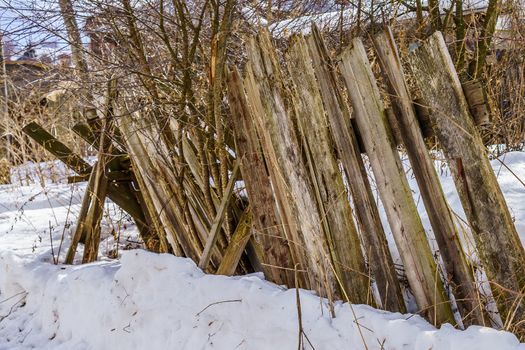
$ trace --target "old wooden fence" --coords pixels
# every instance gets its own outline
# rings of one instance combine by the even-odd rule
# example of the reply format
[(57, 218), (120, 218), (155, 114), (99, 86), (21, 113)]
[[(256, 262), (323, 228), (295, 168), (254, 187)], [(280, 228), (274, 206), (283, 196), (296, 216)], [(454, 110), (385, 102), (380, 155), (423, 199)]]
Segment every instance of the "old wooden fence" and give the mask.
[[(94, 133), (85, 125), (76, 126), (77, 133), (101, 150), (98, 165), (90, 166), (34, 123), (26, 126), (26, 132), (89, 181), (81, 217), (66, 262), (72, 263), (78, 241), (86, 242), (85, 261), (97, 259), (101, 200), (108, 196), (134, 217), (149, 249), (190, 257), (207, 271), (233, 275), (244, 253), (250, 258), (244, 263), (264, 272), (267, 278), (275, 283), (312, 289), (331, 300), (341, 299), (354, 303), (365, 303), (392, 311), (406, 312), (405, 301), (363, 159), (366, 153), (411, 292), (421, 315), (437, 325), (446, 322), (456, 323), (452, 306), (456, 305), (463, 324), (494, 325), (494, 316), (486, 311), (475, 272), (461, 245), (456, 220), (447, 203), (425, 140), (429, 131), (436, 137), (449, 165), (476, 244), (476, 252), (487, 275), (503, 326), (522, 333), (525, 316), (525, 254), (476, 126), (487, 118), (479, 115), (479, 101), (470, 101), (472, 94), (464, 92), (441, 34), (435, 33), (407, 56), (412, 77), (421, 97), (414, 102), (393, 36), (389, 29), (374, 34), (372, 42), (386, 92), (381, 94), (362, 40), (358, 38), (336, 59), (330, 56), (317, 29), (313, 28), (310, 37), (296, 36), (283, 58), (278, 55), (268, 33), (264, 30), (247, 42), (248, 62), (242, 75), (234, 66), (227, 71), (227, 91), (235, 144), (234, 169), (221, 195), (202, 196), (197, 189), (212, 185), (193, 160), (198, 156), (190, 136), (182, 144), (191, 176), (177, 182), (175, 172), (162, 158), (154, 156), (158, 150), (152, 140), (158, 139), (152, 127), (132, 113), (113, 119), (113, 109), (109, 107), (107, 117), (97, 124)], [(399, 154), (400, 143), (408, 156), (439, 248), (443, 268), (440, 272), (414, 202)], [(249, 201), (249, 207), (231, 201), (236, 181), (242, 178)], [(184, 197), (189, 199), (183, 207), (175, 199)], [(229, 235), (224, 227), (233, 222), (234, 229)], [(130, 189), (131, 181), (140, 191)], [(187, 229), (190, 216), (193, 227)]]

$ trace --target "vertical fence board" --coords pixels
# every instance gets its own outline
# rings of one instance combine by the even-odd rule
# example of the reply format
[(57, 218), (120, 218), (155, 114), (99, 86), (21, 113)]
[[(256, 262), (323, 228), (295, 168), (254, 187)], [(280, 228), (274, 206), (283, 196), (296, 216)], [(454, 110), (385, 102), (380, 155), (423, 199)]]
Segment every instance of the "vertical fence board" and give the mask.
[[(456, 72), (441, 33), (436, 32), (410, 56), (415, 80), (422, 93), (422, 100), (431, 110), (431, 117), (436, 135), (449, 163), (460, 198), (475, 238), (480, 257), (489, 279), (503, 320), (508, 324), (525, 320), (525, 303), (521, 294), (525, 289), (525, 253), (495, 175), (488, 159), (487, 152), (469, 114), (469, 108), (465, 98)], [(524, 328), (522, 324), (517, 330), (522, 333)]]
[(405, 146), (427, 212), (432, 226), (452, 289), (456, 298), (457, 304), (465, 325), (478, 324), (483, 324), (483, 318), (482, 305), (479, 299), (472, 268), (468, 263), (460, 243), (456, 226), (447, 203), (432, 160), (428, 152), (419, 126), (410, 94), (404, 76), (403, 70), (391, 30), (387, 29), (374, 37), (374, 44), (382, 70), (385, 76), (399, 128), (401, 138)]
[(317, 285), (314, 276), (309, 276), (306, 272), (308, 265), (302, 236), (297, 221), (296, 209), (287, 189), (288, 187), (285, 181), (279, 170), (279, 161), (277, 153), (273, 147), (273, 142), (270, 137), (269, 129), (266, 128), (266, 124), (262, 117), (266, 113), (261, 101), (259, 91), (255, 83), (255, 78), (249, 62), (246, 68), (246, 76), (244, 83), (252, 114), (255, 118), (256, 129), (261, 141), (261, 148), (265, 157), (270, 180), (278, 208), (283, 230), (292, 255), (293, 269), (298, 269), (301, 273), (297, 274), (297, 280), (294, 284), (306, 288)]
[(446, 298), (442, 284), (437, 273), (437, 267), (432, 255), (425, 233), (410, 191), (406, 177), (389, 128), (384, 109), (374, 77), (363, 45), (360, 39), (354, 39), (352, 48), (347, 49), (343, 54), (340, 66), (355, 112), (356, 118), (372, 168), (383, 204), (398, 248), (405, 267), (407, 278), (422, 314), (434, 323), (453, 322), (451, 310)]
[(337, 80), (333, 66), (319, 31), (314, 27), (312, 31), (313, 35), (307, 39), (311, 57), (329, 122), (331, 134), (334, 139), (338, 153), (347, 176), (355, 208), (356, 216), (360, 227), (371, 272), (375, 279), (381, 299), (381, 304), (386, 310), (405, 312), (404, 301), (392, 258), (388, 245), (375, 200), (373, 196), (354, 131), (350, 122), (350, 113), (337, 86)]
[(275, 283), (293, 286), (294, 282), (294, 264), (282, 225), (269, 177), (264, 160), (264, 156), (260, 148), (254, 117), (249, 109), (246, 99), (243, 84), (238, 70), (235, 68), (227, 75), (228, 95), (232, 116), (232, 126), (234, 130), (237, 157), (241, 158), (241, 171), (250, 202), (253, 203), (252, 212), (254, 227), (254, 236), (261, 245), (264, 252), (263, 269), (267, 278)]
[(323, 236), (322, 219), (319, 214), (312, 186), (304, 163), (299, 141), (288, 101), (289, 95), (285, 88), (275, 52), (270, 41), (269, 32), (261, 31), (257, 37), (257, 41), (251, 40), (249, 45), (248, 56), (253, 70), (247, 69), (247, 80), (245, 84), (251, 104), (259, 108), (254, 114), (258, 120), (259, 132), (263, 139), (263, 146), (270, 157), (269, 168), (276, 167), (272, 183), (277, 182), (279, 195), (282, 199), (281, 204), (288, 206), (292, 210), (287, 210), (290, 218), (291, 231), (298, 231), (294, 234), (295, 248), (303, 249), (308, 263), (301, 267), (309, 269), (307, 275), (313, 288), (317, 288), (320, 294), (326, 295), (331, 299), (334, 294), (333, 275), (328, 246)]
[(351, 208), (346, 193), (342, 176), (333, 151), (334, 147), (329, 132), (328, 125), (314, 72), (305, 41), (303, 37), (295, 37), (291, 48), (287, 55), (287, 64), (291, 78), (294, 83), (294, 93), (292, 97), (292, 103), (297, 110), (297, 122), (304, 139), (306, 152), (310, 153), (309, 161), (312, 172), (311, 177), (319, 197), (318, 201), (333, 263), (344, 294), (354, 303), (370, 303), (370, 281), (367, 273), (358, 235), (353, 221)]

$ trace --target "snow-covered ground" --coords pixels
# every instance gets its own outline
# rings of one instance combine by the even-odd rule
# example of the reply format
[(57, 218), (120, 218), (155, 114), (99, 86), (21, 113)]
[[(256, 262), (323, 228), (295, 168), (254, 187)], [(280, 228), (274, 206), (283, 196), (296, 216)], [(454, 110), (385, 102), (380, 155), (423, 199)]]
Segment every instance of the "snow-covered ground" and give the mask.
[[(438, 330), (418, 316), (389, 313), (366, 306), (338, 303), (335, 308), (337, 318), (331, 319), (325, 301), (308, 291), (283, 288), (267, 282), (258, 274), (239, 277), (206, 275), (190, 260), (167, 255), (158, 255), (138, 249), (123, 249), (138, 246), (136, 229), (126, 216), (108, 202), (107, 213), (113, 220), (104, 221), (103, 229), (105, 238), (101, 247), (105, 255), (118, 250), (120, 259), (114, 261), (104, 256), (95, 264), (68, 266), (52, 263), (58, 259), (62, 263), (73, 230), (85, 184), (69, 185), (62, 183), (33, 184), (22, 186), (17, 179), (17, 184), (0, 186), (0, 349), (146, 349), (150, 350), (163, 349), (297, 349), (300, 337), (306, 349), (525, 349), (512, 334), (487, 328), (471, 327), (463, 332), (445, 324)], [(523, 241), (525, 234), (525, 152), (512, 152), (501, 158), (512, 172), (495, 160), (493, 165)], [(445, 168), (440, 177), (452, 208), (459, 216), (463, 215), (451, 178)], [(420, 199), (418, 203), (424, 224), (428, 228), (428, 220)], [(36, 166), (27, 166), (14, 175), (25, 180), (19, 173), (35, 171)], [(302, 334), (299, 330), (297, 301), (301, 304)], [(415, 181), (411, 179), (416, 201), (418, 197)]]

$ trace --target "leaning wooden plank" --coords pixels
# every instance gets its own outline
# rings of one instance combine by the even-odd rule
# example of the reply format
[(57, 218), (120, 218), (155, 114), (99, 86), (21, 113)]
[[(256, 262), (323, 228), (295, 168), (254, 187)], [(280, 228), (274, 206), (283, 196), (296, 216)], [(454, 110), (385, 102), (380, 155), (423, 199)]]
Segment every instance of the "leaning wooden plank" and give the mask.
[(81, 122), (76, 124), (72, 127), (73, 131), (88, 143), (92, 146), (97, 149), (99, 148), (99, 140), (96, 136), (96, 135), (91, 128), (88, 123)]
[(335, 281), (327, 243), (323, 233), (322, 219), (318, 210), (314, 192), (303, 157), (296, 129), (293, 107), (289, 105), (289, 92), (286, 88), (275, 50), (272, 45), (268, 31), (262, 31), (248, 44), (248, 55), (250, 63), (247, 68), (245, 83), (246, 90), (257, 121), (257, 127), (268, 164), (274, 188), (286, 227), (289, 231), (295, 259), (305, 259), (298, 269), (307, 273), (300, 274), (309, 279), (311, 288), (330, 299), (334, 297)]
[[(136, 112), (119, 119), (128, 147), (134, 168), (141, 174), (144, 181), (140, 188), (143, 193), (148, 195), (154, 205), (148, 209), (150, 217), (158, 216), (167, 234), (167, 238), (174, 249), (197, 261), (201, 255), (210, 227), (209, 223), (214, 219), (202, 208), (203, 197), (195, 178), (187, 171), (182, 171), (183, 164), (174, 164), (169, 157), (164, 158), (159, 154), (168, 154), (167, 148), (156, 141), (156, 130), (151, 120), (145, 119)], [(213, 250), (212, 265), (218, 268), (222, 255), (219, 248)]]
[[(154, 207), (152, 199), (147, 191), (140, 191), (136, 196), (139, 202), (140, 207), (142, 210), (142, 214), (144, 217), (144, 222), (147, 222), (146, 230), (140, 230), (142, 238), (148, 250), (162, 253), (166, 253), (170, 251), (168, 242), (166, 238), (166, 233), (157, 215), (154, 214)], [(135, 172), (133, 175), (134, 182), (138, 188), (145, 188), (145, 183), (140, 172)]]
[[(135, 171), (140, 172), (144, 181), (144, 185), (141, 189), (142, 192), (147, 192), (153, 203), (151, 216), (157, 215), (165, 230), (167, 239), (175, 255), (188, 257), (195, 261), (199, 260), (203, 248), (198, 236), (193, 227), (191, 227), (184, 206), (189, 202), (181, 203), (180, 191), (179, 182), (173, 180), (178, 178), (175, 174), (170, 159), (164, 159), (159, 154), (159, 147), (166, 147), (157, 142), (155, 127), (151, 119), (145, 118), (138, 112), (130, 113), (123, 111), (118, 119), (119, 124), (124, 136), (132, 163)], [(167, 149), (160, 149), (160, 154), (167, 154)], [(218, 266), (220, 260), (216, 259), (214, 266)]]
[[(23, 129), (25, 133), (36, 141), (65, 164), (69, 168), (76, 172), (81, 176), (85, 176), (87, 181), (87, 177), (91, 172), (93, 168), (78, 155), (73, 153), (70, 149), (58, 140), (36, 123), (32, 122), (25, 126)], [(137, 225), (142, 236), (148, 241), (154, 233), (149, 228), (142, 210), (131, 185), (124, 183), (116, 183), (112, 182), (109, 186), (108, 193), (109, 198), (122, 209), (132, 216)], [(122, 158), (118, 162), (122, 163)]]
[(240, 165), (240, 160), (237, 160), (235, 164), (227, 186), (224, 191), (222, 200), (217, 212), (216, 216), (211, 227), (208, 238), (198, 265), (201, 269), (205, 270), (210, 260), (212, 251), (219, 237), (220, 232), (227, 210), (230, 201), (232, 197), (235, 183), (236, 183)]
[(377, 303), (387, 310), (402, 312), (406, 310), (400, 285), (396, 275), (395, 266), (388, 245), (375, 200), (372, 192), (355, 133), (351, 123), (349, 109), (345, 102), (337, 85), (337, 78), (335, 70), (323, 40), (318, 29), (314, 26), (312, 31), (313, 35), (307, 39), (315, 72), (319, 85), (331, 131), (339, 157), (346, 173), (355, 208), (355, 212), (361, 231), (370, 270), (375, 280), (381, 300)]
[(240, 219), (228, 245), (218, 269), (217, 270), (216, 274), (230, 276), (234, 274), (243, 253), (251, 237), (252, 225), (252, 220), (253, 218), (251, 209), (249, 206), (244, 212)]
[[(182, 148), (184, 157), (185, 167), (191, 171), (185, 171), (183, 183), (188, 200), (191, 205), (187, 207), (192, 213), (193, 221), (195, 224), (196, 232), (199, 237), (201, 244), (205, 246), (211, 224), (215, 216), (217, 208), (221, 203), (216, 191), (212, 188), (207, 189), (201, 175), (202, 165), (198, 157), (198, 152), (192, 141), (188, 136), (184, 135), (182, 138)], [(225, 249), (227, 245), (227, 238), (224, 230), (220, 237), (213, 254), (216, 258), (212, 259), (213, 265), (217, 267), (221, 260), (221, 251)], [(242, 214), (236, 204), (236, 201), (232, 201), (230, 207), (232, 213)], [(209, 194), (209, 206), (205, 193)], [(208, 186), (210, 185), (208, 180)]]
[(401, 137), (406, 149), (414, 175), (418, 184), (423, 201), (430, 220), (439, 249), (453, 293), (465, 326), (473, 324), (484, 324), (482, 308), (477, 285), (474, 278), (473, 269), (468, 262), (461, 246), (459, 235), (436, 172), (433, 161), (427, 151), (426, 145), (418, 123), (411, 97), (405, 78), (401, 62), (391, 29), (388, 28), (374, 36), (373, 41), (391, 98), (394, 114), (398, 123)]
[(368, 304), (372, 298), (370, 292), (370, 280), (361, 248), (360, 242), (353, 219), (352, 212), (347, 196), (341, 173), (334, 152), (334, 147), (329, 130), (321, 96), (306, 43), (303, 37), (297, 36), (286, 56), (288, 69), (294, 85), (294, 92), (292, 96), (292, 102), (297, 109), (297, 119), (299, 128), (305, 142), (305, 150), (309, 155), (308, 160), (312, 181), (318, 197), (318, 205), (320, 209), (334, 269), (343, 295), (354, 303), (363, 304)]
[[(292, 257), (291, 261), (285, 265), (271, 266), (292, 272), (297, 270), (301, 273), (295, 273), (296, 277), (291, 285), (299, 286), (307, 289), (318, 288), (319, 283), (312, 283), (316, 280), (308, 273), (308, 263), (307, 254), (305, 254), (305, 246), (298, 222), (296, 209), (289, 193), (285, 178), (280, 173), (278, 156), (273, 146), (270, 132), (265, 126), (265, 118), (261, 118), (266, 115), (267, 102), (264, 107), (260, 98), (259, 87), (256, 85), (252, 67), (249, 61), (246, 68), (246, 77), (243, 82), (246, 92), (250, 113), (254, 118), (255, 130), (260, 139), (261, 152), (264, 156), (274, 198), (278, 208), (279, 226), (283, 232)], [(288, 270), (290, 263), (292, 264), (291, 269)]]
[[(88, 123), (81, 122), (74, 125), (72, 129), (73, 131), (89, 144), (97, 149), (100, 148), (100, 137), (97, 137), (97, 135), (91, 128)], [(113, 144), (113, 149), (112, 156), (108, 160), (107, 168), (111, 171), (116, 170), (128, 170), (130, 165), (129, 158), (122, 150), (118, 149)], [(117, 129), (113, 129), (113, 133), (115, 133)]]
[[(171, 220), (175, 220), (179, 226), (178, 233), (178, 239), (183, 247), (189, 248), (197, 257), (201, 256), (205, 243), (205, 237), (201, 238), (195, 227), (195, 221), (202, 219), (192, 215), (190, 208), (192, 201), (188, 198), (194, 198), (200, 194), (200, 192), (196, 194), (191, 191), (185, 191), (189, 188), (188, 183), (185, 179), (189, 179), (189, 174), (185, 174), (181, 183), (176, 166), (157, 156), (154, 160), (154, 165), (156, 168), (155, 175), (157, 180), (161, 180), (163, 184), (163, 190), (162, 201), (169, 203), (170, 207)], [(217, 268), (220, 261), (220, 249), (215, 249), (213, 264)], [(144, 140), (144, 144), (148, 147), (150, 154), (154, 152), (148, 140)], [(225, 240), (221, 246), (225, 248)], [(220, 238), (224, 238), (224, 232)], [(180, 181), (174, 181), (175, 179)]]
[(91, 204), (86, 217), (86, 224), (84, 228), (86, 231), (86, 235), (83, 259), (82, 263), (89, 263), (97, 260), (99, 250), (101, 223), (105, 201), (109, 185), (109, 181), (106, 175), (107, 165), (107, 157), (111, 154), (112, 150), (110, 135), (112, 134), (113, 124), (111, 109), (104, 121), (100, 136), (98, 156), (98, 161), (94, 168), (94, 174), (90, 175), (94, 177), (93, 192), (91, 198)]
[[(197, 155), (197, 151), (191, 141), (187, 137), (183, 137), (182, 144), (184, 154), (184, 158), (192, 174), (194, 179), (193, 183), (189, 183), (188, 186), (195, 190), (199, 188), (203, 191), (204, 186), (204, 182), (202, 178), (200, 169), (201, 165)], [(211, 201), (215, 208), (219, 206), (220, 200), (216, 192), (212, 190), (210, 193), (211, 197)], [(187, 179), (187, 177), (184, 178)]]
[(294, 286), (294, 261), (291, 254), (283, 224), (279, 215), (279, 209), (275, 198), (256, 130), (255, 119), (248, 106), (242, 81), (238, 71), (235, 66), (227, 75), (228, 99), (232, 116), (232, 126), (234, 131), (236, 154), (241, 161), (241, 172), (252, 209), (254, 229), (253, 237), (261, 244), (263, 254), (260, 258), (263, 264), (263, 270), (267, 279), (277, 284), (290, 286)]
[(42, 146), (48, 151), (72, 169), (79, 174), (89, 174), (91, 170), (91, 166), (78, 155), (76, 154), (64, 144), (49, 133), (34, 121), (33, 121), (24, 126), (22, 130), (30, 137)]
[(90, 206), (92, 193), (93, 193), (95, 178), (95, 170), (92, 170), (91, 174), (90, 174), (88, 183), (85, 190), (82, 202), (79, 213), (77, 219), (77, 225), (74, 233), (72, 237), (71, 243), (67, 252), (65, 260), (65, 264), (73, 264), (74, 259), (78, 245), (81, 242), (85, 241), (84, 235), (85, 229), (86, 216), (88, 212)]
[[(487, 152), (469, 114), (469, 109), (458, 77), (441, 33), (437, 32), (421, 45), (410, 57), (414, 78), (422, 94), (423, 101), (432, 110), (431, 117), (437, 137), (448, 161), (463, 206), (475, 238), (481, 261), (489, 279), (502, 319), (510, 329), (523, 334), (525, 330), (525, 300), (522, 294), (525, 289), (525, 253), (504, 198), (488, 158)], [(513, 324), (517, 325), (517, 329), (512, 329)]]
[(339, 65), (349, 93), (355, 112), (356, 120), (362, 134), (365, 148), (369, 157), (380, 195), (402, 260), (405, 267), (406, 275), (420, 311), (430, 321), (438, 324), (454, 321), (449, 303), (446, 297), (428, 241), (409, 188), (402, 164), (393, 141), (377, 85), (370, 66), (363, 43), (357, 38), (353, 40), (353, 46), (345, 50)]
[[(187, 163), (191, 172), (193, 175), (197, 184), (202, 188), (204, 182), (201, 175), (200, 168), (199, 160), (197, 154), (197, 152), (194, 146), (188, 138), (185, 135), (182, 139), (182, 144), (184, 155), (185, 160)], [(219, 204), (214, 202), (217, 206)]]
[(198, 258), (196, 253), (187, 245), (183, 248), (178, 240), (180, 234), (183, 234), (184, 230), (177, 216), (173, 211), (171, 203), (171, 197), (166, 198), (164, 194), (163, 181), (159, 178), (154, 178), (154, 174), (157, 173), (156, 167), (153, 163), (138, 132), (134, 128), (132, 115), (125, 114), (118, 119), (119, 126), (122, 131), (126, 143), (126, 147), (129, 152), (133, 165), (134, 171), (139, 173), (143, 182), (143, 187), (139, 188), (144, 192), (147, 191), (153, 205), (148, 207), (151, 217), (158, 217), (160, 222), (164, 228), (166, 234), (166, 238), (170, 245), (174, 254), (178, 256), (188, 256), (194, 259)]
[(84, 228), (86, 237), (85, 242), (84, 253), (82, 263), (89, 263), (97, 260), (100, 240), (101, 221), (103, 213), (105, 200), (109, 183), (107, 178), (104, 173), (104, 157), (100, 157), (94, 170), (94, 183), (93, 192), (91, 196), (91, 203), (85, 221)]

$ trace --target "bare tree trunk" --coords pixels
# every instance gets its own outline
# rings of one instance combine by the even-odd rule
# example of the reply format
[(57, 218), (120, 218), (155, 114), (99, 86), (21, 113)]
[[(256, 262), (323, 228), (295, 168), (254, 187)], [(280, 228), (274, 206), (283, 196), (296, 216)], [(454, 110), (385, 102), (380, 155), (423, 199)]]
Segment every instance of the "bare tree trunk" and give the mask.
[(82, 44), (80, 32), (76, 18), (74, 8), (71, 0), (59, 0), (60, 11), (65, 25), (74, 63), (79, 75), (82, 86), (82, 91), (85, 96), (86, 101), (85, 101), (88, 106), (92, 105), (93, 99), (89, 88), (86, 86), (89, 81), (88, 76), (88, 66), (84, 54), (84, 50)]
[(10, 141), (7, 135), (10, 130), (9, 99), (7, 77), (3, 39), (3, 34), (0, 32), (0, 42), (1, 80), (2, 86), (1, 86), (3, 98), (1, 102), (1, 111), (2, 115), (0, 117), (0, 158), (1, 162), (0, 169), (1, 174), (0, 177), (0, 184), (10, 183), (10, 167), (9, 163), (11, 148)]
[(482, 75), (485, 69), (486, 61), (494, 33), (496, 28), (497, 20), (499, 16), (501, 8), (501, 0), (489, 0), (482, 28), (478, 42), (476, 53), (476, 55), (471, 63), (469, 67), (469, 73), (472, 79), (479, 79)]

